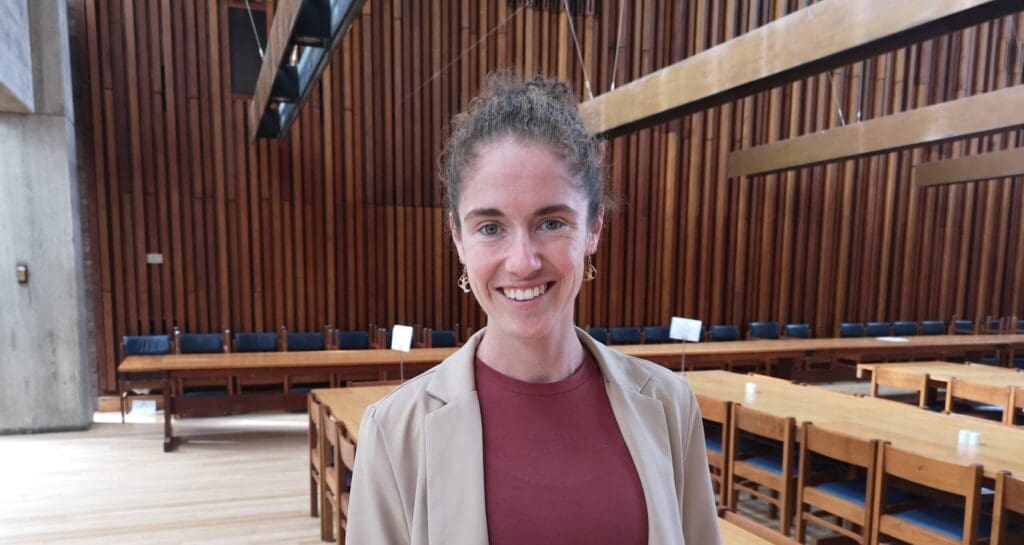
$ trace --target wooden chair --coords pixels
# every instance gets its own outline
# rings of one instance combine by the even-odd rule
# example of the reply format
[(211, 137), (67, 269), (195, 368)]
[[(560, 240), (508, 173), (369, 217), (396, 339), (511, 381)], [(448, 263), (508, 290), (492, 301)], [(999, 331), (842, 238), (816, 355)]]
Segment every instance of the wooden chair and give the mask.
[[(880, 450), (876, 482), (871, 534), (871, 543), (878, 543), (881, 535), (891, 536), (912, 545), (974, 545), (980, 543), (979, 530), (991, 522), (982, 518), (980, 492), (983, 474), (981, 465), (963, 465), (936, 460), (895, 448), (884, 443)], [(909, 509), (890, 505), (888, 496), (893, 477), (911, 485), (963, 498), (963, 507), (935, 500), (929, 505)]]
[[(167, 335), (125, 335), (121, 343), (121, 356), (122, 362), (126, 356), (154, 356), (170, 354), (172, 350), (171, 336)], [(121, 422), (125, 424), (125, 418), (128, 411), (128, 397), (138, 395), (150, 395), (154, 389), (162, 389), (164, 382), (160, 379), (141, 379), (122, 377), (118, 381), (120, 404)]]
[[(870, 538), (870, 524), (877, 457), (880, 442), (876, 440), (864, 440), (820, 428), (809, 422), (804, 422), (802, 428), (796, 498), (796, 540), (802, 543), (805, 539), (807, 523), (811, 522), (844, 536), (862, 545), (868, 545)], [(812, 478), (811, 471), (812, 460), (818, 456), (823, 456), (846, 465), (847, 470), (831, 479)], [(854, 530), (827, 519), (822, 515), (830, 515), (853, 525)]]
[(719, 507), (726, 505), (729, 466), (727, 462), (730, 444), (729, 439), (730, 432), (731, 402), (720, 400), (706, 396), (696, 395), (704, 425), (707, 456), (712, 480), (717, 490)]
[(1013, 425), (1017, 425), (1017, 412), (1024, 409), (1024, 387), (1016, 387), (1011, 391), (1010, 414), (1008, 421), (1009, 424)]
[(613, 327), (609, 329), (608, 335), (610, 344), (617, 345), (628, 345), (641, 344), (642, 338), (642, 334), (640, 328), (632, 327)]
[[(954, 399), (961, 399), (977, 403), (986, 404), (990, 406), (997, 407), (1001, 410), (1001, 421), (1012, 425), (1014, 413), (1012, 406), (1011, 388), (1007, 386), (1001, 386), (979, 383), (954, 377), (950, 382), (946, 391), (945, 412), (950, 413), (954, 412)], [(967, 413), (977, 416), (984, 416), (988, 411), (982, 410), (967, 411)]]
[(321, 461), (324, 455), (323, 446), (322, 408), (313, 395), (307, 395), (308, 430), (308, 442), (310, 477), (310, 497), (311, 517), (319, 516), (318, 507), (319, 501), (322, 494)]
[(908, 389), (915, 391), (918, 399), (917, 403), (920, 408), (927, 408), (927, 404), (928, 384), (929, 378), (927, 374), (922, 374), (902, 372), (898, 370), (882, 368), (875, 368), (872, 373), (869, 393), (871, 397), (878, 397), (878, 390), (879, 386), (889, 386)]
[(321, 459), (323, 480), (321, 500), (322, 511), (321, 520), (321, 538), (325, 541), (336, 541), (338, 545), (344, 545), (348, 511), (351, 473), (354, 467), (355, 455), (355, 445), (347, 436), (343, 424), (334, 418), (327, 407), (321, 408), (325, 455)]
[(992, 536), (991, 545), (1008, 545), (1024, 543), (1024, 524), (1013, 524), (1009, 521), (1012, 512), (1020, 516), (1024, 515), (1024, 480), (1014, 478), (1004, 471), (997, 474), (995, 485), (995, 502), (993, 514)]
[[(784, 535), (788, 535), (793, 520), (793, 491), (795, 483), (795, 420), (791, 417), (779, 417), (733, 403), (728, 443), (733, 446), (725, 453), (728, 464), (727, 506), (730, 511), (736, 511), (739, 494), (745, 492), (754, 497), (767, 501), (774, 511), (779, 510), (779, 531)], [(748, 449), (740, 447), (743, 434), (751, 435), (764, 442), (766, 448)], [(768, 493), (761, 491), (761, 486), (770, 489)]]

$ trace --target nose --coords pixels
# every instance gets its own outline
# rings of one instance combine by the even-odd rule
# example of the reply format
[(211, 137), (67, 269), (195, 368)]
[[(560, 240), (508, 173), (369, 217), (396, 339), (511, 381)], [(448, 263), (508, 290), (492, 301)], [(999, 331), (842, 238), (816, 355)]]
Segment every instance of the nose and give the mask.
[(505, 267), (508, 272), (518, 277), (527, 277), (539, 270), (542, 265), (538, 246), (529, 233), (520, 232), (518, 235), (514, 236), (512, 242), (505, 260)]

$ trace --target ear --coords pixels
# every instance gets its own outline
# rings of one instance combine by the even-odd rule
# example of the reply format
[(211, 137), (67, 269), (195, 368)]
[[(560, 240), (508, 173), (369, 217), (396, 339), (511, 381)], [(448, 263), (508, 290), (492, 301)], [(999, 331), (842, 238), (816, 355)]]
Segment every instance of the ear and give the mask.
[(453, 242), (457, 250), (459, 257), (460, 263), (465, 263), (464, 252), (460, 229), (455, 224), (454, 218), (450, 212), (448, 216), (449, 230), (450, 230)]
[(588, 231), (586, 242), (585, 255), (592, 255), (596, 253), (603, 228), (603, 220), (605, 213), (603, 205), (599, 210), (597, 219), (592, 227)]

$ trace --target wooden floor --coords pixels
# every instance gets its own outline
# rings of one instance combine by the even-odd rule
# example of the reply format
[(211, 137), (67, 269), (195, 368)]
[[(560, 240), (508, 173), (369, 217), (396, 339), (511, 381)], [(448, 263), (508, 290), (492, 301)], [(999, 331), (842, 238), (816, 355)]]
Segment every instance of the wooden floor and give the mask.
[(143, 543), (150, 545), (168, 543), (228, 543), (319, 544), (319, 524), (309, 513), (306, 443), (306, 419), (304, 414), (271, 414), (238, 416), (227, 418), (194, 418), (177, 421), (175, 431), (189, 440), (174, 453), (162, 453), (162, 415), (130, 415), (128, 424), (121, 425), (118, 413), (97, 413), (95, 424), (88, 431), (0, 437), (0, 543), (7, 545), (33, 543)]

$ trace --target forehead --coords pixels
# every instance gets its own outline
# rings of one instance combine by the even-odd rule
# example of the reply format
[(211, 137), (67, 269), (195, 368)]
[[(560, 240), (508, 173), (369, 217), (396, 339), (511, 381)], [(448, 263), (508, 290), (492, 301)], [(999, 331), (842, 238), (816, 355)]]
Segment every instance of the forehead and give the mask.
[(585, 197), (577, 187), (564, 162), (546, 145), (507, 138), (481, 147), (467, 176), (463, 179), (458, 206), (460, 215), (474, 209), (485, 208), (496, 209), (508, 214), (519, 212), (529, 212), (552, 205), (568, 205), (574, 208), (582, 208)]

